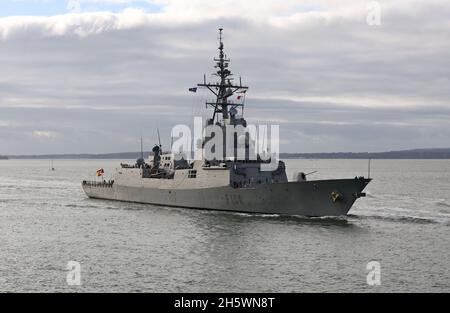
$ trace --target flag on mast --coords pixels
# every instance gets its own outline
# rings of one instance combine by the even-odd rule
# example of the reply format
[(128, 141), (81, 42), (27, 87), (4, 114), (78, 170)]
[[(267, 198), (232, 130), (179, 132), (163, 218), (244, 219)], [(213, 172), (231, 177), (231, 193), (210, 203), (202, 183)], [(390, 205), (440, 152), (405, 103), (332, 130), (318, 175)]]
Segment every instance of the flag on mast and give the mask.
[(247, 91), (248, 90), (243, 90), (236, 93), (241, 94), (237, 96), (237, 100), (240, 100), (245, 97), (245, 95)]

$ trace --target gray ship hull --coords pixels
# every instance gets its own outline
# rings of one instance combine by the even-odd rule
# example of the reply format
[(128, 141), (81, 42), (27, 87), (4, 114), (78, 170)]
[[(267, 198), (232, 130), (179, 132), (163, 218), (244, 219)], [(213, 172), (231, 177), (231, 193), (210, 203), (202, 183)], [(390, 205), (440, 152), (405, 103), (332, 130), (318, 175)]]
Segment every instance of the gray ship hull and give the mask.
[(150, 188), (114, 184), (110, 185), (97, 184), (97, 185), (83, 183), (82, 187), (89, 198), (102, 199), (166, 206), (241, 212), (271, 214), (298, 215), (311, 217), (334, 216), (346, 215), (356, 200), (363, 195), (362, 191), (371, 180), (364, 178), (356, 178), (354, 179), (323, 180), (269, 184), (263, 184), (250, 188), (234, 188), (227, 186), (208, 188), (186, 189), (172, 189)]

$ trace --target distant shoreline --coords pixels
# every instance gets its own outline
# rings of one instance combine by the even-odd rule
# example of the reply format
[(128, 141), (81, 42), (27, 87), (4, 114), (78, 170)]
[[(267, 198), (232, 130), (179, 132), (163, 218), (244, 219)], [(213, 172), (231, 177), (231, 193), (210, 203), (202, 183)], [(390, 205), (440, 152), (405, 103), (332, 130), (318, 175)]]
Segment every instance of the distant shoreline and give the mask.
[[(418, 149), (397, 151), (379, 152), (345, 152), (323, 153), (280, 153), (280, 158), (283, 159), (450, 159), (450, 148), (437, 148), (435, 149)], [(0, 156), (0, 160), (11, 159), (136, 159), (140, 157), (141, 153), (139, 152), (124, 152), (120, 153), (92, 154), (58, 154), (36, 155), (16, 155)], [(143, 154), (148, 155), (152, 153), (147, 151)]]

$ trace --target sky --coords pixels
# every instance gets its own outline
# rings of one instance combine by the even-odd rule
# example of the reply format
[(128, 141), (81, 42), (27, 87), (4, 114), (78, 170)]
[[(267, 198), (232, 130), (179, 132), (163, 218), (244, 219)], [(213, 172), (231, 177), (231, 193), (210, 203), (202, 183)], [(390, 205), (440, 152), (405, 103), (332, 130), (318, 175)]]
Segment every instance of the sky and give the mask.
[(226, 54), (231, 58), (230, 70), (250, 88), (246, 97), (245, 116), (251, 124), (280, 124), (280, 151), (285, 152), (368, 152), (421, 148), (450, 147), (450, 2), (446, 0), (388, 0), (378, 1), (352, 0), (331, 1), (275, 0), (244, 1), (232, 0), (213, 1), (207, 0), (79, 0), (1, 0), (0, 6), (0, 154), (108, 153), (139, 150), (141, 135), (148, 150), (157, 140), (156, 129), (160, 128), (163, 144), (170, 144), (170, 131), (175, 124), (192, 125), (194, 116), (209, 116), (211, 112), (205, 110), (206, 90), (191, 94), (187, 90), (203, 80), (203, 73), (212, 81), (213, 58), (217, 53), (217, 27), (223, 27)]

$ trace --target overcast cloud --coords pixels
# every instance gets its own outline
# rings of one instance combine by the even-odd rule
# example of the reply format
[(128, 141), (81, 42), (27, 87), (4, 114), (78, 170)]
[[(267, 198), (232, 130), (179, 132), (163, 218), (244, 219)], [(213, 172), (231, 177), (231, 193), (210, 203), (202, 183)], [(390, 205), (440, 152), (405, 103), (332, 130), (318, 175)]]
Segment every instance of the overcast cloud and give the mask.
[(80, 12), (72, 6), (66, 6), (67, 14), (51, 15), (53, 1), (24, 1), (49, 7), (48, 16), (41, 9), (36, 16), (8, 16), (0, 18), (0, 154), (95, 153), (133, 151), (139, 148), (139, 137), (143, 135), (148, 149), (156, 140), (156, 127), (160, 128), (165, 144), (169, 143), (170, 129), (177, 123), (191, 124), (195, 115), (206, 115), (204, 104), (206, 92), (192, 93), (186, 91), (214, 71), (212, 59), (217, 53), (217, 27), (225, 27), (225, 48), (231, 60), (231, 70), (250, 86), (246, 104), (248, 122), (280, 124), (282, 152), (378, 151), (425, 147), (450, 147), (450, 2), (446, 0), (400, 0), (378, 1), (381, 6), (381, 26), (369, 26), (366, 21), (368, 1), (354, 0), (335, 1), (267, 0), (251, 1), (165, 0), (143, 1), (80, 1)]

